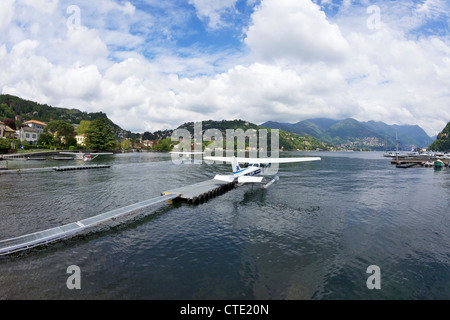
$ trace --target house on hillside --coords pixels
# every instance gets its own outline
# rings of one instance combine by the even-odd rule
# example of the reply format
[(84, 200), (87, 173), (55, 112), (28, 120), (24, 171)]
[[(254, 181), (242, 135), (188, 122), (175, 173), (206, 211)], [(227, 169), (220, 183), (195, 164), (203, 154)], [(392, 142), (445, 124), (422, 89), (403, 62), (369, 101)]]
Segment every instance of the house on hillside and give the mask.
[(40, 134), (44, 132), (44, 128), (45, 128), (47, 124), (46, 123), (35, 120), (31, 120), (23, 123), (23, 124), (28, 126), (38, 131), (38, 134)]
[(0, 122), (0, 138), (14, 139), (15, 137), (15, 131), (4, 123), (2, 122)]
[(18, 138), (22, 143), (23, 145), (26, 141), (27, 144), (37, 145), (38, 138), (40, 134), (38, 130), (28, 126), (23, 126), (18, 130), (16, 132)]
[(86, 144), (86, 135), (84, 134), (79, 134), (81, 135), (76, 135), (75, 138), (77, 142), (77, 145), (81, 146), (85, 146)]
[(142, 142), (142, 146), (146, 148), (151, 147), (149, 148), (153, 148), (157, 145), (157, 141), (143, 140)]

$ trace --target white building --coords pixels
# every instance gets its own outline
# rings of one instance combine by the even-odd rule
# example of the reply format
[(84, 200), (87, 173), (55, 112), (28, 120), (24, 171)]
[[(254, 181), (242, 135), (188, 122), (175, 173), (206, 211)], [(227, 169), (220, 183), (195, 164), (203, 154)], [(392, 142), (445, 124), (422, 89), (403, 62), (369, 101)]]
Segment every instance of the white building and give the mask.
[(46, 123), (35, 120), (31, 120), (23, 123), (23, 124), (28, 126), (32, 128), (37, 130), (39, 134), (43, 133), (44, 129), (45, 128), (47, 124)]
[(22, 143), (27, 142), (25, 143), (29, 144), (37, 145), (39, 134), (38, 130), (35, 129), (31, 127), (25, 126), (20, 128), (20, 129), (16, 131), (18, 138)]
[(85, 146), (86, 142), (86, 138), (85, 134), (80, 134), (82, 135), (76, 135), (75, 137), (78, 145), (83, 146)]

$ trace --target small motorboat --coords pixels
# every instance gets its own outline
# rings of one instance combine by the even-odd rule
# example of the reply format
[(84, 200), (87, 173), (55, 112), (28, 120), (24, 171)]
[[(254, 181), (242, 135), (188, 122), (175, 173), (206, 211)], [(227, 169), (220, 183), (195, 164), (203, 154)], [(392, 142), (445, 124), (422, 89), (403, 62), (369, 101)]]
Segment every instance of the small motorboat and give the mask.
[(425, 162), (424, 166), (426, 167), (430, 167), (434, 166), (434, 162), (435, 161), (429, 160)]
[(436, 160), (434, 163), (434, 167), (436, 168), (440, 168), (444, 167), (444, 162), (440, 160)]

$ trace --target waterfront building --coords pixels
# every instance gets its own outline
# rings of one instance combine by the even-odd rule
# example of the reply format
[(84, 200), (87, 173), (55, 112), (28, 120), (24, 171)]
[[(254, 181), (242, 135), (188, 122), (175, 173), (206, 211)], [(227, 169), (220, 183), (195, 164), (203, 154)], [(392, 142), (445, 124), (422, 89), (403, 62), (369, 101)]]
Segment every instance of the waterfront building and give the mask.
[(0, 122), (0, 138), (14, 139), (15, 137), (15, 131), (4, 123), (2, 122)]
[(22, 143), (27, 142), (25, 143), (30, 144), (37, 145), (37, 143), (39, 135), (39, 131), (31, 127), (27, 126), (23, 126), (18, 130), (16, 132), (18, 138)]
[(47, 124), (46, 123), (35, 120), (31, 120), (23, 123), (23, 124), (28, 126), (38, 131), (38, 135), (44, 132), (44, 128), (45, 128)]

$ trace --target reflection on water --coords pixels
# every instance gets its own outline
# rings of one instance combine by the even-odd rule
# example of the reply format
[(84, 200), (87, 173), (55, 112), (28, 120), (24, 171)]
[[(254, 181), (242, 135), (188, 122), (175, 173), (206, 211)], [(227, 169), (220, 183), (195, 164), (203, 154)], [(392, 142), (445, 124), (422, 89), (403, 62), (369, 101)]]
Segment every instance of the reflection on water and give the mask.
[[(70, 299), (74, 298), (121, 299), (406, 299), (414, 298), (450, 299), (450, 277), (448, 272), (450, 263), (449, 218), (450, 168), (444, 168), (440, 171), (428, 168), (397, 169), (378, 153), (357, 153), (320, 153), (307, 155), (323, 157), (321, 162), (282, 165), (279, 172), (280, 182), (266, 190), (253, 186), (239, 187), (199, 205), (176, 202), (142, 210), (133, 217), (51, 245), (0, 258), (0, 299)], [(173, 165), (169, 154), (136, 153), (114, 155), (94, 160), (99, 163), (112, 165), (110, 169), (69, 172), (40, 172), (17, 174), (0, 174), (1, 193), (0, 206), (0, 240), (68, 223), (157, 196), (163, 191), (212, 178), (217, 172), (229, 173), (229, 165)], [(81, 293), (68, 290), (65, 285), (67, 279), (66, 270), (69, 265), (78, 265), (82, 271), (83, 287)], [(366, 268), (376, 264), (381, 268), (382, 290), (368, 290)], [(33, 167), (27, 160), (11, 165)], [(283, 153), (282, 156), (300, 156), (304, 153)], [(56, 166), (49, 160), (44, 166)]]

